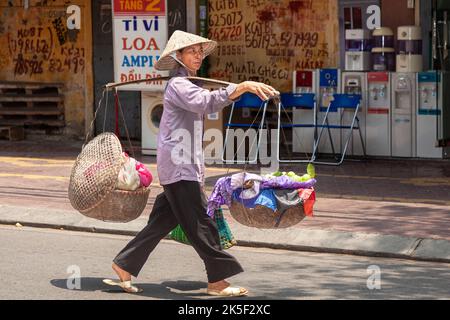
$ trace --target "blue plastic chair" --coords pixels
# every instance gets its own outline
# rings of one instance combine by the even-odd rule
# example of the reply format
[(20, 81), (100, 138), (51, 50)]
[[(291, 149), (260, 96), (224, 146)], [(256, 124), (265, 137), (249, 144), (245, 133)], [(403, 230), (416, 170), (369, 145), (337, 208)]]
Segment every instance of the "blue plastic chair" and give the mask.
[[(246, 93), (241, 96), (239, 100), (233, 103), (228, 122), (225, 124), (226, 132), (223, 150), (222, 153), (222, 162), (229, 164), (256, 164), (258, 160), (258, 155), (262, 137), (262, 130), (264, 127), (268, 101), (263, 101), (256, 95), (250, 93)], [(240, 160), (236, 159), (229, 160), (225, 158), (226, 149), (229, 138), (229, 132), (237, 128), (238, 129), (245, 129), (245, 131), (252, 129), (257, 129), (257, 134), (254, 140), (250, 145), (249, 153), (256, 141), (257, 142), (256, 153), (253, 159)], [(241, 110), (245, 108), (252, 109), (258, 109), (258, 114), (262, 111), (262, 118), (260, 122), (256, 122), (256, 118), (252, 124), (248, 124), (233, 122), (233, 114), (235, 110)], [(245, 138), (243, 142), (238, 142), (238, 146), (234, 156), (238, 153), (240, 147), (245, 144)], [(233, 145), (234, 147), (234, 140)]]
[[(284, 129), (307, 128), (313, 128), (315, 132), (313, 137), (316, 137), (316, 107), (315, 94), (311, 93), (285, 93), (280, 95), (280, 101), (278, 109), (278, 121), (277, 134), (278, 138), (277, 149), (277, 158), (278, 162), (283, 163), (303, 163), (310, 162), (310, 159), (304, 160), (298, 160), (294, 159), (288, 160), (284, 160), (280, 158), (280, 132)], [(312, 121), (308, 123), (297, 124), (293, 122), (293, 119), (289, 119), (291, 123), (281, 123), (281, 114), (282, 108), (286, 113), (286, 109), (295, 109), (293, 108), (299, 109), (312, 110), (314, 115)]]
[[(359, 122), (358, 113), (362, 97), (361, 95), (339, 94), (333, 94), (334, 100), (331, 101), (327, 109), (325, 117), (322, 123), (318, 127), (320, 130), (317, 140), (315, 142), (311, 162), (318, 164), (331, 165), (340, 165), (343, 163), (349, 143), (352, 137), (353, 130), (358, 130), (360, 137), (364, 153), (366, 156), (366, 150)], [(348, 130), (348, 134), (345, 140), (345, 144), (340, 158), (337, 158), (337, 162), (322, 162), (316, 161), (316, 156), (319, 144), (323, 134), (323, 129), (332, 130)], [(352, 122), (349, 124), (344, 123), (334, 124), (329, 124), (328, 117), (329, 113), (338, 111), (340, 109), (354, 110), (354, 114), (352, 118)], [(330, 134), (330, 142), (334, 154), (334, 148), (333, 141)]]

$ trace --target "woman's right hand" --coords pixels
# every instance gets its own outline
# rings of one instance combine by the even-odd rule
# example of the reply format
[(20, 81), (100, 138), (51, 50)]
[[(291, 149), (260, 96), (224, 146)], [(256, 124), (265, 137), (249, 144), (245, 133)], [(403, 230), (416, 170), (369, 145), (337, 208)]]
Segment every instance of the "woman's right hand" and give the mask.
[(271, 97), (276, 96), (280, 94), (277, 90), (270, 86), (263, 83), (251, 81), (246, 81), (237, 85), (236, 90), (228, 97), (232, 100), (239, 98), (243, 93), (249, 92), (257, 95), (261, 100), (266, 101)]

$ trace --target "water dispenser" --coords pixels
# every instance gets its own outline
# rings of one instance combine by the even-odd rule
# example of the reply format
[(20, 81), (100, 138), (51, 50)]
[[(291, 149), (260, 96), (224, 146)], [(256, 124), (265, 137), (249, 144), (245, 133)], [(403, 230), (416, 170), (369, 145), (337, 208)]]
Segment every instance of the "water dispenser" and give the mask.
[(367, 103), (366, 130), (366, 146), (367, 154), (373, 156), (380, 156), (387, 157), (391, 156), (391, 87), (391, 74), (388, 72), (368, 72), (367, 77), (368, 88)]
[[(343, 93), (348, 94), (353, 94), (362, 96), (360, 107), (358, 114), (359, 123), (364, 143), (366, 143), (366, 124), (367, 102), (367, 80), (366, 73), (362, 72), (344, 72), (342, 75)], [(360, 137), (358, 132), (354, 131), (348, 147), (347, 154), (356, 156), (360, 156), (364, 155), (364, 151), (362, 146)], [(353, 116), (353, 110), (344, 110), (342, 115), (343, 121), (341, 122), (346, 124), (351, 123)]]
[(398, 28), (398, 48), (396, 61), (397, 65), (397, 72), (418, 72), (422, 71), (423, 64), (422, 51), (422, 45), (421, 26), (403, 26)]
[(369, 71), (371, 67), (371, 49), (370, 32), (366, 30), (362, 29), (350, 29), (346, 31), (345, 40), (346, 44), (345, 63), (345, 69), (348, 71)]
[(315, 72), (311, 70), (301, 70), (297, 71), (294, 71), (293, 76), (293, 92), (296, 93), (314, 93), (316, 85), (315, 84), (315, 78), (316, 80)]
[(372, 71), (395, 71), (395, 67), (396, 61), (394, 45), (394, 33), (390, 28), (382, 27), (383, 28), (378, 28), (373, 31), (373, 37), (372, 60)]
[(416, 130), (415, 117), (414, 117), (416, 109), (416, 73), (394, 73), (392, 77), (392, 135), (391, 139), (392, 155), (394, 157), (416, 157)]
[[(341, 73), (339, 69), (320, 69), (318, 72), (319, 83), (318, 90), (318, 103), (317, 122), (320, 126), (323, 122), (328, 106), (333, 99), (333, 95), (341, 92)], [(319, 152), (332, 154), (331, 143), (327, 132), (324, 132), (324, 137), (322, 137), (319, 147)], [(340, 131), (332, 129), (331, 134), (336, 154), (341, 152), (341, 146)], [(330, 112), (328, 117), (330, 124), (335, 123), (340, 124), (341, 109)]]
[(417, 74), (418, 102), (416, 115), (417, 131), (417, 156), (421, 158), (436, 158), (441, 159), (447, 157), (448, 153), (448, 148), (441, 148), (436, 146), (437, 141), (442, 139), (443, 128), (442, 105), (442, 96), (437, 93), (441, 91), (442, 86), (441, 75), (439, 72), (423, 72)]
[[(305, 154), (311, 153), (313, 149), (314, 139), (316, 130), (315, 128), (301, 127), (293, 128), (293, 152)], [(316, 72), (311, 70), (299, 70), (294, 72), (293, 79), (293, 93), (316, 93)], [(317, 110), (304, 108), (294, 108), (292, 117), (293, 123), (302, 125), (303, 124), (308, 124), (315, 123), (316, 115)]]

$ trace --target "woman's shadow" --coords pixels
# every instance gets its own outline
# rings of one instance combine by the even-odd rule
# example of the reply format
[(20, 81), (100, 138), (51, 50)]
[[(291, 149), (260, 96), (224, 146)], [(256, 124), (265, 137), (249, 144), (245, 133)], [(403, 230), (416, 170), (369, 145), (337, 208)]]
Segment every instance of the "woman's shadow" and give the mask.
[[(184, 300), (197, 299), (203, 299), (207, 297), (205, 289), (207, 285), (206, 283), (197, 281), (166, 281), (159, 284), (133, 283), (134, 285), (145, 290), (141, 293), (133, 294), (137, 297), (146, 297), (158, 299), (166, 299), (175, 300), (180, 299)], [(80, 277), (82, 278), (62, 279), (54, 279), (50, 281), (51, 285), (58, 288), (67, 290), (87, 292), (93, 292), (98, 291), (113, 294), (117, 294), (121, 293), (126, 294), (119, 286), (111, 286), (103, 283), (103, 278), (93, 277)]]

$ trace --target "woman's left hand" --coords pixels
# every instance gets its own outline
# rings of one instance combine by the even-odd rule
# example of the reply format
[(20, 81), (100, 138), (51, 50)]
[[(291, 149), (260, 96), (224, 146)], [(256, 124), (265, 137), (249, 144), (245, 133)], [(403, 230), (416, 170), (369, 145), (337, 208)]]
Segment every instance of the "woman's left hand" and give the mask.
[(232, 100), (239, 98), (243, 93), (249, 92), (255, 94), (264, 101), (268, 100), (271, 97), (276, 96), (280, 94), (277, 90), (270, 86), (260, 82), (249, 81), (245, 81), (237, 85), (236, 90), (228, 97)]

